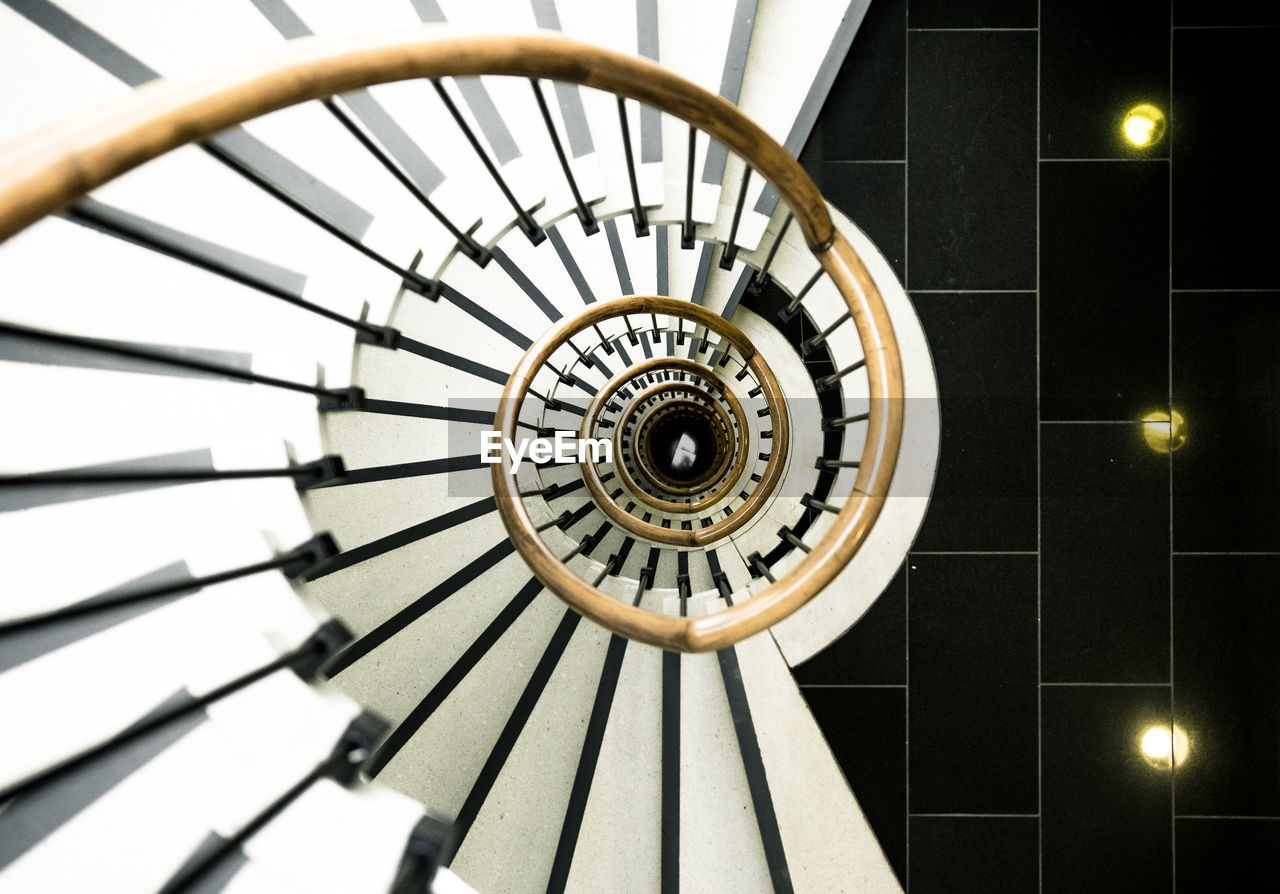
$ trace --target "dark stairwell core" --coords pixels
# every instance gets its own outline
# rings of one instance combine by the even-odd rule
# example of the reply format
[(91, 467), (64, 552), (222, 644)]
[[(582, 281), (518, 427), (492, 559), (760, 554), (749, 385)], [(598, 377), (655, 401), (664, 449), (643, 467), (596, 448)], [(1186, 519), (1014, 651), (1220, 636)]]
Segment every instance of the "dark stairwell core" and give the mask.
[[(1255, 130), (1272, 105), (1280, 16), (1273, 5), (1182, 0), (1116, 4), (1093, 0), (875, 0), (801, 159), (829, 200), (865, 228), (902, 275), (928, 335), (941, 389), (942, 447), (937, 483), (922, 533), (895, 581), (851, 633), (795, 673), (901, 881), (913, 892), (1253, 890), (1274, 876), (1280, 843), (1280, 612), (1275, 581), (1280, 573), (1280, 435), (1280, 270), (1271, 262), (1280, 185), (1272, 147)], [(1157, 106), (1169, 122), (1163, 138), (1139, 149), (1124, 141), (1125, 111), (1141, 102)], [(1170, 409), (1183, 420), (1168, 451)]]

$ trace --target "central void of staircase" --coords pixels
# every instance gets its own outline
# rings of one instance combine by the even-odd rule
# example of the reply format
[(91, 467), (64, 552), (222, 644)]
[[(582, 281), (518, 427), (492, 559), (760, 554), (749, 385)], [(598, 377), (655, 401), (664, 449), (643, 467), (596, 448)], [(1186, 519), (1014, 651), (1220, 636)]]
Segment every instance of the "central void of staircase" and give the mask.
[[(787, 205), (812, 185), (790, 158), (785, 189), (703, 123), (604, 88), (612, 58), (644, 59), (657, 85), (668, 71), (736, 108), (787, 154), (798, 155), (857, 32), (868, 0), (626, 0), (181, 0), (0, 0), (0, 370), (11, 424), (0, 448), (0, 711), (25, 721), (0, 760), (0, 891), (579, 892), (897, 891), (902, 889), (790, 672), (844, 635), (882, 592), (907, 554), (929, 500), (938, 450), (938, 390), (920, 322), (889, 264), (862, 230), (835, 208)], [(137, 167), (97, 150), (49, 163), (108, 128), (128, 139), (130, 118), (278, 66), (282, 95), (339, 52), (354, 67), (418, 40), (461, 48), (439, 76), (385, 77), (230, 121), (193, 142), (180, 126), (150, 130), (174, 147)], [(525, 439), (564, 433), (609, 441), (609, 458), (485, 463), (481, 436), (496, 429)], [(555, 56), (562, 77), (458, 73), (504, 40), (511, 67)], [(813, 222), (827, 220), (831, 237), (815, 245)]]

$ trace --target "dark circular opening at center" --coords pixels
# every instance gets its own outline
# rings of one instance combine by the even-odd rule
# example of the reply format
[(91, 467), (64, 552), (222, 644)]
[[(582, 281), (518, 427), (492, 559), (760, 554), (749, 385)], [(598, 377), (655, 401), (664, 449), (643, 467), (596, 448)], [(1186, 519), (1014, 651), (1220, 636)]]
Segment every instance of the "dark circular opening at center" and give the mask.
[(677, 481), (693, 481), (706, 473), (714, 464), (716, 457), (716, 442), (709, 420), (700, 415), (680, 413), (665, 417), (655, 422), (650, 432), (648, 449), (655, 471), (659, 474)]

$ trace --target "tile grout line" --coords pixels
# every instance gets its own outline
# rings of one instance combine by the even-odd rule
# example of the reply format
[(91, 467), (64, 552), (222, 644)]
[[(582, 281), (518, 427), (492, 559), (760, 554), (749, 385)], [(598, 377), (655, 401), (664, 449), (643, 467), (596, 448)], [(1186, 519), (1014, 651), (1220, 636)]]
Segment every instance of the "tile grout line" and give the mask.
[(1037, 27), (933, 27), (920, 27), (914, 28), (908, 27), (907, 31), (928, 32), (1023, 32), (1038, 31)]
[(1057, 157), (1040, 159), (1041, 162), (1052, 163), (1093, 163), (1097, 162), (1108, 163), (1117, 163), (1140, 162), (1146, 163), (1167, 162), (1167, 158), (1148, 156), (1141, 157), (1129, 157), (1119, 158), (1115, 157), (1097, 158), (1063, 158)]
[(1170, 683), (1158, 682), (1126, 682), (1104, 681), (1050, 681), (1041, 683), (1041, 687), (1059, 687), (1063, 688), (1074, 687), (1089, 687), (1093, 688), (1110, 687), (1126, 687), (1137, 688), (1168, 687)]
[(1274, 551), (1184, 551), (1172, 550), (1171, 554), (1177, 556), (1261, 556), (1265, 557), (1276, 556), (1280, 556), (1280, 552)]
[(828, 683), (814, 684), (798, 683), (799, 688), (804, 689), (905, 689), (907, 684), (876, 684), (854, 683)]
[(1280, 815), (1214, 815), (1190, 814), (1179, 817), (1185, 820), (1257, 820), (1273, 822), (1280, 821)]
[[(1167, 457), (1169, 530), (1168, 600), (1169, 656), (1169, 734), (1172, 744), (1175, 730), (1174, 653), (1174, 608), (1173, 445), (1173, 266), (1174, 262), (1173, 171), (1174, 142), (1176, 135), (1176, 122), (1174, 118), (1174, 0), (1169, 0), (1168, 85), (1169, 121), (1167, 201), (1168, 229), (1168, 298), (1167, 369), (1169, 436)], [(1176, 860), (1176, 777), (1178, 772), (1176, 750), (1171, 744), (1169, 793), (1170, 803), (1170, 851), (1171, 893), (1175, 894), (1177, 889)]]
[(1042, 28), (1042, 2), (1037, 0), (1036, 116), (1035, 121), (1036, 181), (1036, 281), (1035, 285), (1036, 377), (1036, 431), (1037, 521), (1036, 580), (1037, 678), (1037, 865), (1038, 889), (1042, 893), (1044, 889), (1043, 721), (1042, 591), (1043, 546), (1042, 537), (1042, 505), (1043, 501), (1042, 450), (1043, 432), (1041, 404), (1041, 202)]
[[(911, 874), (910, 747), (911, 732), (910, 725), (910, 659), (909, 632), (911, 552), (909, 548), (904, 560), (904, 674), (905, 686), (903, 692), (904, 730), (904, 804), (905, 864), (903, 886), (905, 894), (910, 892)], [(910, 166), (904, 162), (909, 158), (910, 129), (909, 124), (909, 98), (910, 82), (909, 75), (910, 37), (909, 4), (904, 3), (903, 71), (904, 83), (903, 108), (903, 256), (904, 290), (909, 292), (906, 285), (910, 275), (909, 256), (909, 184)]]
[(1038, 551), (1030, 550), (911, 550), (911, 555), (918, 556), (940, 556), (963, 555), (998, 555), (1031, 556), (1038, 555)]
[(915, 813), (910, 815), (919, 818), (1015, 818), (1038, 819), (1040, 814), (1029, 813)]
[(909, 697), (910, 676), (909, 619), (911, 554), (909, 551), (904, 561), (904, 676), (906, 683), (903, 688), (904, 704), (904, 749), (905, 753), (904, 766), (904, 801), (905, 815), (904, 822), (906, 834), (906, 864), (904, 886), (904, 892), (910, 892), (910, 821), (912, 816), (910, 806), (910, 730)]

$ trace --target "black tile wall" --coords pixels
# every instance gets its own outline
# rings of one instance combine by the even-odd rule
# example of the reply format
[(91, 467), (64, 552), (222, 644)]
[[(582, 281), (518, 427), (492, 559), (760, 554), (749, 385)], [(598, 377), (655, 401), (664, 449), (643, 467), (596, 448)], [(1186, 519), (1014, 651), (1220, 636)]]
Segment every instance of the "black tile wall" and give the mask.
[[(1128, 110), (1144, 102), (1168, 110), (1170, 17), (1169, 0), (1041, 0), (1040, 141), (1042, 158), (1167, 157), (1167, 141), (1137, 150), (1124, 137), (1121, 125)], [(1097, 25), (1105, 20), (1105, 31)]]
[(1186, 444), (1173, 454), (1174, 548), (1183, 551), (1280, 551), (1280, 415), (1274, 411), (1280, 403), (1280, 293), (1207, 292), (1173, 295), (1173, 406), (1186, 420)]
[(909, 834), (912, 855), (910, 884), (916, 890), (947, 891), (956, 894), (1021, 894), (1038, 889), (1039, 867), (1039, 823), (1035, 817), (911, 817)]
[(1158, 160), (1078, 163), (1045, 162), (1041, 165), (1040, 212), (1041, 413), (1045, 419), (1092, 420), (1135, 420), (1168, 404), (1168, 167)]
[(1174, 720), (1187, 736), (1187, 754), (1177, 775), (1176, 802), (1178, 815), (1225, 816), (1280, 816), (1280, 649), (1280, 555), (1178, 555), (1174, 559), (1173, 645), (1176, 662), (1174, 672)]
[(922, 550), (971, 550), (1034, 551), (1037, 544), (1036, 491), (1036, 313), (1034, 292), (985, 294), (927, 293), (912, 296), (933, 355), (941, 398), (941, 448), (933, 493), (916, 548)]
[(1172, 882), (1172, 834), (1171, 781), (1168, 770), (1147, 762), (1141, 744), (1151, 727), (1168, 727), (1170, 720), (1170, 691), (1168, 686), (1048, 686), (1042, 690), (1042, 890), (1046, 892), (1114, 891), (1133, 892), (1169, 892)]
[(1173, 42), (1173, 282), (1176, 289), (1275, 288), (1280, 285), (1280, 268), (1274, 262), (1276, 228), (1273, 217), (1280, 198), (1280, 173), (1271, 141), (1250, 137), (1250, 124), (1262, 110), (1275, 108), (1275, 60), (1280, 50), (1280, 29), (1216, 29), (1175, 30)]
[(905, 237), (903, 215), (905, 180), (905, 165), (898, 162), (842, 162), (812, 162), (808, 169), (824, 196), (858, 223), (889, 261), (899, 278), (905, 273), (904, 262)]
[(905, 158), (905, 124), (906, 0), (875, 0), (870, 6), (828, 96), (826, 108), (857, 109), (857, 115), (823, 115), (816, 124), (800, 160), (835, 158), (845, 160), (901, 160)]
[(910, 811), (914, 814), (1037, 813), (1037, 757), (1036, 557), (1020, 556), (914, 555), (909, 564), (908, 612), (910, 677), (909, 732), (911, 771)]
[(1175, 26), (1280, 25), (1280, 6), (1270, 3), (1260, 3), (1255, 0), (1220, 0), (1210, 3), (1199, 0), (1173, 0), (1173, 22)]
[(1178, 890), (1182, 894), (1242, 894), (1266, 889), (1280, 874), (1280, 821), (1229, 818), (1209, 819), (1192, 818), (1176, 820), (1177, 848), (1176, 866)]
[(1041, 436), (1041, 554), (1042, 672), (1045, 682), (1097, 681), (1139, 683), (1168, 683), (1169, 676), (1169, 455), (1153, 452), (1144, 439), (1143, 426), (1135, 424), (1044, 424)]
[(1036, 262), (1036, 33), (1027, 31), (911, 31), (908, 43), (908, 268), (907, 285), (913, 289), (1034, 289)]
[[(1280, 173), (1264, 126), (1274, 105), (1275, 72), (1280, 5), (1228, 0), (1133, 0), (875, 0), (802, 159), (830, 196), (905, 265), (905, 281), (933, 353), (941, 397), (942, 439), (937, 479), (926, 520), (903, 570), (868, 614), (831, 648), (796, 670), (798, 680), (904, 886), (913, 892), (1020, 891), (1257, 891), (1274, 887), (1280, 856), (1280, 512), (1280, 266), (1273, 262)], [(1143, 150), (1120, 142), (1123, 113), (1136, 102), (1152, 102), (1168, 117), (1164, 138)], [(1181, 420), (1171, 452), (1167, 424), (1143, 418), (1172, 409)]]

